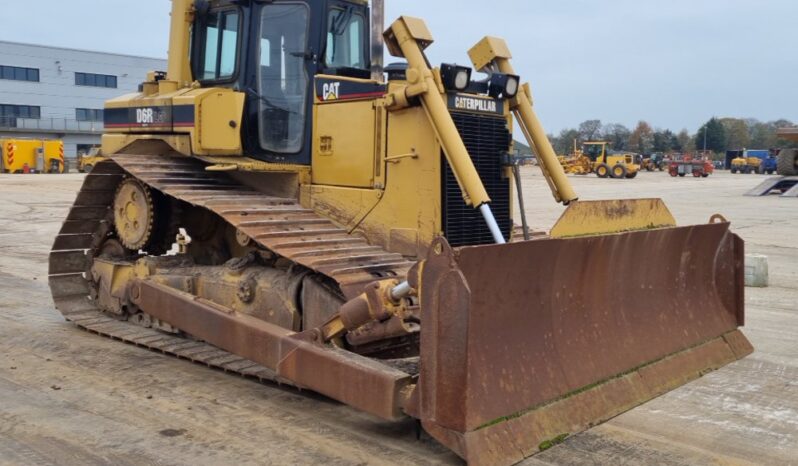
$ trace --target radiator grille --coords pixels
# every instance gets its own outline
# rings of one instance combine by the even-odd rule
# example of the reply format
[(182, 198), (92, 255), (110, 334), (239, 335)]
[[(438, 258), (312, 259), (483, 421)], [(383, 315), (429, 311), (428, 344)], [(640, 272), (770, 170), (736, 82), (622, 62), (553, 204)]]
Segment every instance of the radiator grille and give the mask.
[[(491, 208), (505, 238), (509, 238), (512, 224), (510, 208), (511, 189), (510, 180), (503, 177), (502, 158), (509, 148), (511, 136), (505, 118), (458, 112), (451, 112), (454, 121), (486, 189), (492, 201)], [(465, 205), (459, 186), (447, 161), (443, 156), (443, 215), (444, 235), (453, 247), (472, 245), (493, 244), (493, 238), (478, 209)]]

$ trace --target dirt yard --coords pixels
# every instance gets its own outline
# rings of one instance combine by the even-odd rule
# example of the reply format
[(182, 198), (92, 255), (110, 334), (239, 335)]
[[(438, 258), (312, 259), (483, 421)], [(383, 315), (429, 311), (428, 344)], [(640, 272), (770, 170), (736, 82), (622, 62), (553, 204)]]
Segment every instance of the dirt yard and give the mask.
[[(53, 308), (47, 285), (47, 254), (54, 237), (82, 181), (82, 175), (0, 175), (0, 464), (229, 465), (268, 464), (384, 465), (461, 464), (454, 455), (424, 435), (417, 441), (414, 422), (385, 423), (319, 396), (274, 385), (264, 385), (86, 333), (64, 322)], [(524, 462), (530, 465), (557, 464), (645, 464), (672, 465), (733, 464), (798, 464), (798, 238), (798, 199), (742, 197), (743, 193), (764, 179), (756, 175), (733, 175), (723, 172), (706, 179), (672, 178), (663, 173), (642, 173), (637, 179), (616, 181), (585, 177), (571, 178), (583, 199), (662, 197), (681, 224), (706, 223), (714, 213), (723, 213), (747, 242), (748, 251), (769, 256), (771, 287), (746, 290), (747, 325), (744, 331), (756, 348), (755, 354), (633, 410)], [(553, 202), (539, 171), (527, 167), (524, 176), (529, 221), (536, 230), (549, 229), (563, 209)]]

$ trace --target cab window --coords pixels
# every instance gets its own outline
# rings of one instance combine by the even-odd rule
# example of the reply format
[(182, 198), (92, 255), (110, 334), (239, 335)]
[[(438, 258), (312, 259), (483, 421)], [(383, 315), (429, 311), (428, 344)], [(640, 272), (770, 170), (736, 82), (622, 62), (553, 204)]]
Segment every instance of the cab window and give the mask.
[(366, 39), (366, 19), (360, 14), (355, 12), (353, 7), (342, 9), (332, 9), (329, 14), (328, 19), (327, 42), (325, 54), (325, 65), (330, 68), (356, 68), (363, 69), (367, 68), (365, 53)]
[(201, 69), (197, 76), (202, 80), (216, 81), (229, 79), (233, 77), (236, 71), (239, 39), (239, 14), (237, 10), (211, 11), (207, 17), (204, 35), (204, 40), (201, 63)]
[(264, 4), (261, 20), (259, 82), (260, 128), (260, 141), (263, 149), (278, 153), (298, 153), (302, 148), (305, 132), (307, 99), (309, 82), (306, 67), (309, 15), (307, 5), (298, 3)]

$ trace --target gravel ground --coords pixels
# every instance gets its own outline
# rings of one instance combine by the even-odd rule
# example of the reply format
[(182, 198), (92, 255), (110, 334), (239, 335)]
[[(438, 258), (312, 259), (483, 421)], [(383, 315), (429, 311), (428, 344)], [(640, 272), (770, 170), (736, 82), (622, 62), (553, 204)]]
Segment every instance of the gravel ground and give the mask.
[[(86, 333), (64, 322), (53, 308), (46, 281), (48, 249), (83, 179), (81, 174), (54, 176), (0, 175), (0, 464), (151, 464), (155, 465), (288, 464), (460, 464), (455, 456), (425, 436), (417, 441), (413, 422), (385, 423), (313, 394), (253, 382)], [(662, 173), (643, 173), (635, 180), (601, 180), (594, 177), (571, 177), (583, 199), (662, 197), (681, 224), (706, 223), (712, 214), (723, 213), (747, 242), (748, 251), (769, 256), (772, 287), (747, 290), (747, 335), (756, 348), (755, 354), (631, 411), (524, 462), (531, 465), (550, 464), (798, 464), (798, 244), (798, 199), (750, 198), (741, 195), (762, 180), (760, 176), (719, 173), (707, 179), (672, 178)], [(524, 181), (530, 224), (537, 229), (548, 230), (563, 210), (554, 203), (537, 168), (525, 168)]]

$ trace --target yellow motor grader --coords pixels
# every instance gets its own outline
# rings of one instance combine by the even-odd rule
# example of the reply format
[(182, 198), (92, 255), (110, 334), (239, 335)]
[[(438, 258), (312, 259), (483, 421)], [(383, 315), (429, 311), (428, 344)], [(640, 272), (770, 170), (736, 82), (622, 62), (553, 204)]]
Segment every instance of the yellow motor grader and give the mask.
[(637, 161), (635, 154), (630, 153), (616, 152), (610, 149), (609, 143), (605, 141), (592, 141), (583, 144), (582, 154), (592, 162), (592, 171), (596, 173), (599, 178), (614, 178), (618, 179), (629, 178), (635, 178), (641, 169), (641, 165)]
[(604, 141), (585, 142), (581, 148), (577, 148), (577, 144), (575, 139), (572, 155), (557, 157), (566, 174), (586, 175), (594, 172), (600, 178), (630, 179), (635, 178), (641, 169), (641, 164), (637, 163), (636, 156), (630, 153), (617, 153), (609, 149), (609, 143)]
[(594, 172), (593, 160), (586, 156), (584, 150), (577, 147), (577, 141), (574, 139), (573, 146), (573, 151), (571, 154), (564, 156), (558, 156), (558, 159), (566, 174), (586, 175)]
[[(363, 0), (173, 1), (168, 71), (150, 73), (138, 92), (106, 102), (102, 160), (88, 173), (50, 254), (50, 285), (55, 305), (68, 320), (90, 331), (218, 368), (314, 391), (384, 419), (417, 418), (428, 433), (472, 464), (513, 464), (566, 433), (581, 431), (752, 352), (738, 327), (743, 325), (743, 243), (719, 215), (706, 224), (679, 227), (660, 199), (578, 201), (533, 109), (530, 86), (520, 82), (504, 40), (488, 36), (468, 51), (474, 68), (448, 64), (432, 67), (424, 53), (434, 40), (423, 20), (401, 16), (383, 32), (383, 2)], [(523, 200), (519, 182), (514, 184), (511, 133), (516, 122), (535, 153), (555, 199), (568, 207), (547, 236), (514, 235), (513, 202)], [(402, 63), (383, 68), (383, 44)]]

